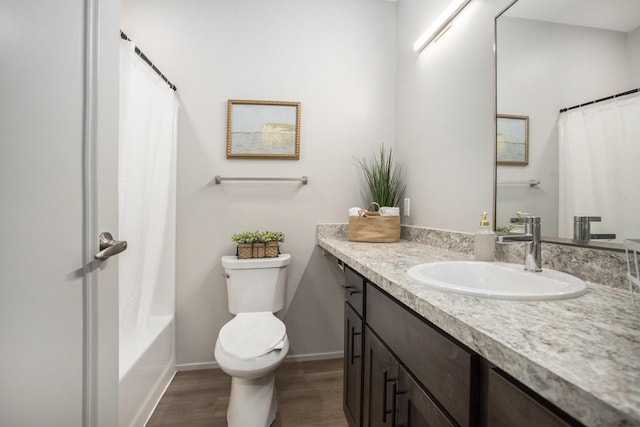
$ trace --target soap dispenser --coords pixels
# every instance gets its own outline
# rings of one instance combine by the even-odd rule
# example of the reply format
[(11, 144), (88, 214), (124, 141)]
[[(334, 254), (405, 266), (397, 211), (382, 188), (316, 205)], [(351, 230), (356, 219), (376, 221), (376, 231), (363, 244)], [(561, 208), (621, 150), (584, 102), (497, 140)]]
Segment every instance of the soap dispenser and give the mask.
[(487, 212), (483, 212), (479, 228), (475, 234), (474, 239), (474, 259), (477, 261), (495, 261), (495, 246), (496, 242), (495, 238), (495, 234), (490, 225), (490, 223), (487, 218)]

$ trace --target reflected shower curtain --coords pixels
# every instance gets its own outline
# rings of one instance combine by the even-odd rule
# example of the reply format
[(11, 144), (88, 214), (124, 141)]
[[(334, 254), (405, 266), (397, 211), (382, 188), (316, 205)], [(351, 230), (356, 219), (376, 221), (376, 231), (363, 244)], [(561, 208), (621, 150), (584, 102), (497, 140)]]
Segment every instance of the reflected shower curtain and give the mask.
[(640, 154), (640, 94), (604, 103), (596, 104), (562, 113), (559, 122), (559, 237), (573, 238), (573, 215), (602, 216), (602, 223), (592, 223), (592, 234), (596, 228), (598, 233), (615, 233), (619, 243), (626, 238), (637, 238), (640, 234)]
[(147, 327), (152, 316), (173, 316), (175, 309), (174, 291), (175, 287), (175, 201), (177, 113), (178, 105), (175, 93), (154, 71), (135, 54), (133, 42), (121, 40), (120, 62), (119, 209), (119, 234), (128, 241), (128, 248), (119, 259), (120, 341), (122, 345), (134, 340)]

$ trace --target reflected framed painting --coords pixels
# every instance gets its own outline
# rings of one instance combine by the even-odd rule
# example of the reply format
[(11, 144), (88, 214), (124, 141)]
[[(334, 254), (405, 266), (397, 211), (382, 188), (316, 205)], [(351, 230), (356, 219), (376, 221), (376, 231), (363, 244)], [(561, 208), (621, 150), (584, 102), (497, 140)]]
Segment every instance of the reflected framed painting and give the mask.
[(497, 165), (528, 165), (529, 155), (529, 116), (510, 115), (498, 114), (496, 122), (496, 161)]
[(246, 100), (228, 100), (227, 119), (227, 135), (226, 158), (292, 159), (298, 160), (300, 155), (300, 124), (301, 102), (264, 101)]

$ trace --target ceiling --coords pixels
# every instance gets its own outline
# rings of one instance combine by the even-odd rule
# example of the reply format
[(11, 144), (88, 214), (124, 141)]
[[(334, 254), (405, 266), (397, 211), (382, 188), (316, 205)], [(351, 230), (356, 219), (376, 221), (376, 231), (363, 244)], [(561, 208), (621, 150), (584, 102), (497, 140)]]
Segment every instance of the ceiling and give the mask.
[(504, 14), (508, 16), (538, 20), (556, 23), (583, 26), (625, 32), (629, 32), (640, 27), (640, 0), (519, 0)]

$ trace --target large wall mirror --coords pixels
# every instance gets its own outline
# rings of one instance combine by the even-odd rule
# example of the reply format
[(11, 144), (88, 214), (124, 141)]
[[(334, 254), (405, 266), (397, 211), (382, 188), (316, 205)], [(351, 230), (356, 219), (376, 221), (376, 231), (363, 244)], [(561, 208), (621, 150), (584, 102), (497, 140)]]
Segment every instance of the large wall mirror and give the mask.
[[(640, 85), (640, 0), (517, 0), (496, 18), (496, 110), (497, 116), (495, 214), (494, 223), (497, 230), (516, 232), (509, 220), (519, 211), (541, 216), (543, 236), (572, 239), (574, 215), (601, 217), (601, 222), (591, 222), (592, 244), (622, 243), (624, 238), (640, 238), (640, 92), (636, 92)], [(577, 108), (572, 107), (630, 91), (627, 95)], [(526, 148), (527, 161), (516, 161), (523, 159)], [(522, 126), (526, 117), (527, 126)]]

